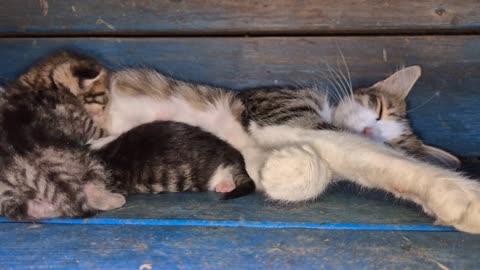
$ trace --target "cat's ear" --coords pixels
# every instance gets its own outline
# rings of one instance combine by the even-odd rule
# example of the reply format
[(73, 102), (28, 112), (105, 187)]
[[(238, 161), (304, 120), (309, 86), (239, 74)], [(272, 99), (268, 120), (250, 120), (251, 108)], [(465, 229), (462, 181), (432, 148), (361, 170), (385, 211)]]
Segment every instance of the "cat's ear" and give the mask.
[(73, 68), (73, 75), (78, 78), (79, 82), (80, 85), (84, 88), (88, 88), (94, 84), (95, 82), (99, 81), (105, 76), (105, 72), (103, 68), (99, 66), (94, 66), (80, 65), (78, 66)]
[(425, 143), (422, 147), (423, 153), (424, 158), (426, 159), (425, 161), (433, 163), (441, 166), (444, 167), (452, 169), (457, 169), (461, 166), (461, 162), (458, 158), (451, 154), (441, 149), (431, 146), (425, 145)]
[(400, 98), (405, 99), (415, 83), (421, 75), (421, 67), (417, 65), (416, 66), (412, 66), (404, 68), (396, 72), (386, 79), (375, 84), (373, 87), (382, 91), (385, 91), (395, 96)]

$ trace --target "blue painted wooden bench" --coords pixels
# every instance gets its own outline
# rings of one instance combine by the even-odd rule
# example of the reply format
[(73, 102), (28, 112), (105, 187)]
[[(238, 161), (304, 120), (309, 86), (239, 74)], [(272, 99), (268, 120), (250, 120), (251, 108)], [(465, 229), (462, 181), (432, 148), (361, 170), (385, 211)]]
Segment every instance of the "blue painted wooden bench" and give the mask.
[[(186, 1), (110, 0), (106, 1), (38, 0), (3, 0), (0, 6), (0, 79), (4, 82), (15, 77), (37, 59), (60, 49), (74, 49), (97, 57), (110, 68), (145, 66), (152, 67), (178, 78), (236, 89), (265, 85), (288, 85), (320, 83), (326, 70), (323, 60), (336, 65), (340, 49), (346, 57), (354, 85), (365, 86), (383, 78), (402, 65), (421, 64), (424, 73), (409, 97), (410, 114), (416, 131), (429, 143), (449, 150), (467, 161), (465, 169), (477, 176), (480, 168), (476, 157), (480, 156), (480, 124), (478, 120), (480, 99), (480, 5), (478, 0), (402, 3), (388, 1), (291, 1), (287, 0), (267, 1)], [(257, 194), (227, 202), (217, 200), (216, 194), (170, 194), (130, 197), (126, 206), (116, 211), (102, 213), (91, 219), (59, 219), (36, 223), (18, 223), (0, 217), (0, 269), (43, 269), (66, 268), (101, 269), (422, 269), (477, 269), (479, 264), (480, 237), (457, 232), (450, 228), (436, 226), (413, 205), (396, 200), (385, 194), (362, 190), (348, 185), (337, 185), (315, 203), (286, 207), (270, 204)]]

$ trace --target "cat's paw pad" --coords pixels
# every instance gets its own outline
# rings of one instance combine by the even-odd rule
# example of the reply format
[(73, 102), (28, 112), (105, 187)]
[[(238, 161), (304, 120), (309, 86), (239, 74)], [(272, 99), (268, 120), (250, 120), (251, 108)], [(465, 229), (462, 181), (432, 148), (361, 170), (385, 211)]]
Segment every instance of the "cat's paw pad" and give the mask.
[(438, 184), (429, 189), (431, 198), (429, 206), (435, 213), (437, 219), (437, 223), (453, 226), (458, 229), (466, 232), (480, 234), (480, 184), (474, 182), (468, 183), (460, 183)]
[(261, 180), (266, 193), (271, 199), (290, 202), (309, 200), (318, 197), (326, 187), (331, 177), (331, 172), (324, 162), (309, 144), (303, 144), (301, 145), (287, 146), (273, 150), (266, 160), (261, 170)]
[(126, 202), (125, 196), (117, 193), (113, 193), (105, 189), (103, 185), (91, 183), (85, 185), (84, 189), (87, 199), (87, 204), (93, 209), (105, 211), (110, 210), (116, 209), (122, 207)]
[(222, 182), (221, 182), (215, 186), (215, 191), (221, 193), (226, 193), (231, 191), (235, 189), (236, 187), (236, 185), (231, 181), (224, 181)]

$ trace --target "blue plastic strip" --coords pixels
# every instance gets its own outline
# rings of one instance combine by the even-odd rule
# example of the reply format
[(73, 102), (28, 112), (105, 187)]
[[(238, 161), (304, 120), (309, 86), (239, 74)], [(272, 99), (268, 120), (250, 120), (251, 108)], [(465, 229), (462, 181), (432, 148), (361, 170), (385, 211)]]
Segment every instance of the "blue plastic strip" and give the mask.
[[(52, 219), (34, 222), (40, 224), (60, 224), (83, 225), (123, 225), (146, 226), (186, 226), (209, 227), (234, 227), (257, 228), (263, 228), (282, 229), (286, 228), (305, 229), (332, 230), (355, 230), (378, 231), (412, 231), (435, 232), (449, 232), (456, 231), (453, 227), (426, 225), (407, 225), (385, 224), (359, 224), (337, 223), (301, 223), (279, 222), (238, 221), (183, 220), (167, 219), (127, 219), (105, 218), (96, 218), (92, 219)], [(30, 222), (20, 222), (5, 218), (0, 218), (0, 223), (32, 223)]]

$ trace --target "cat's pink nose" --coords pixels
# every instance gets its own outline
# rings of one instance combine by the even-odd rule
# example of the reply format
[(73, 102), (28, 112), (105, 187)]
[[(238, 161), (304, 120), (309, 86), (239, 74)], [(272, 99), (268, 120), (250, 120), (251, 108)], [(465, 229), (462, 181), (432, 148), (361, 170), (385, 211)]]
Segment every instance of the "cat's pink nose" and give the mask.
[(365, 127), (362, 132), (362, 134), (368, 137), (372, 137), (374, 135), (373, 132), (373, 128), (371, 127)]

